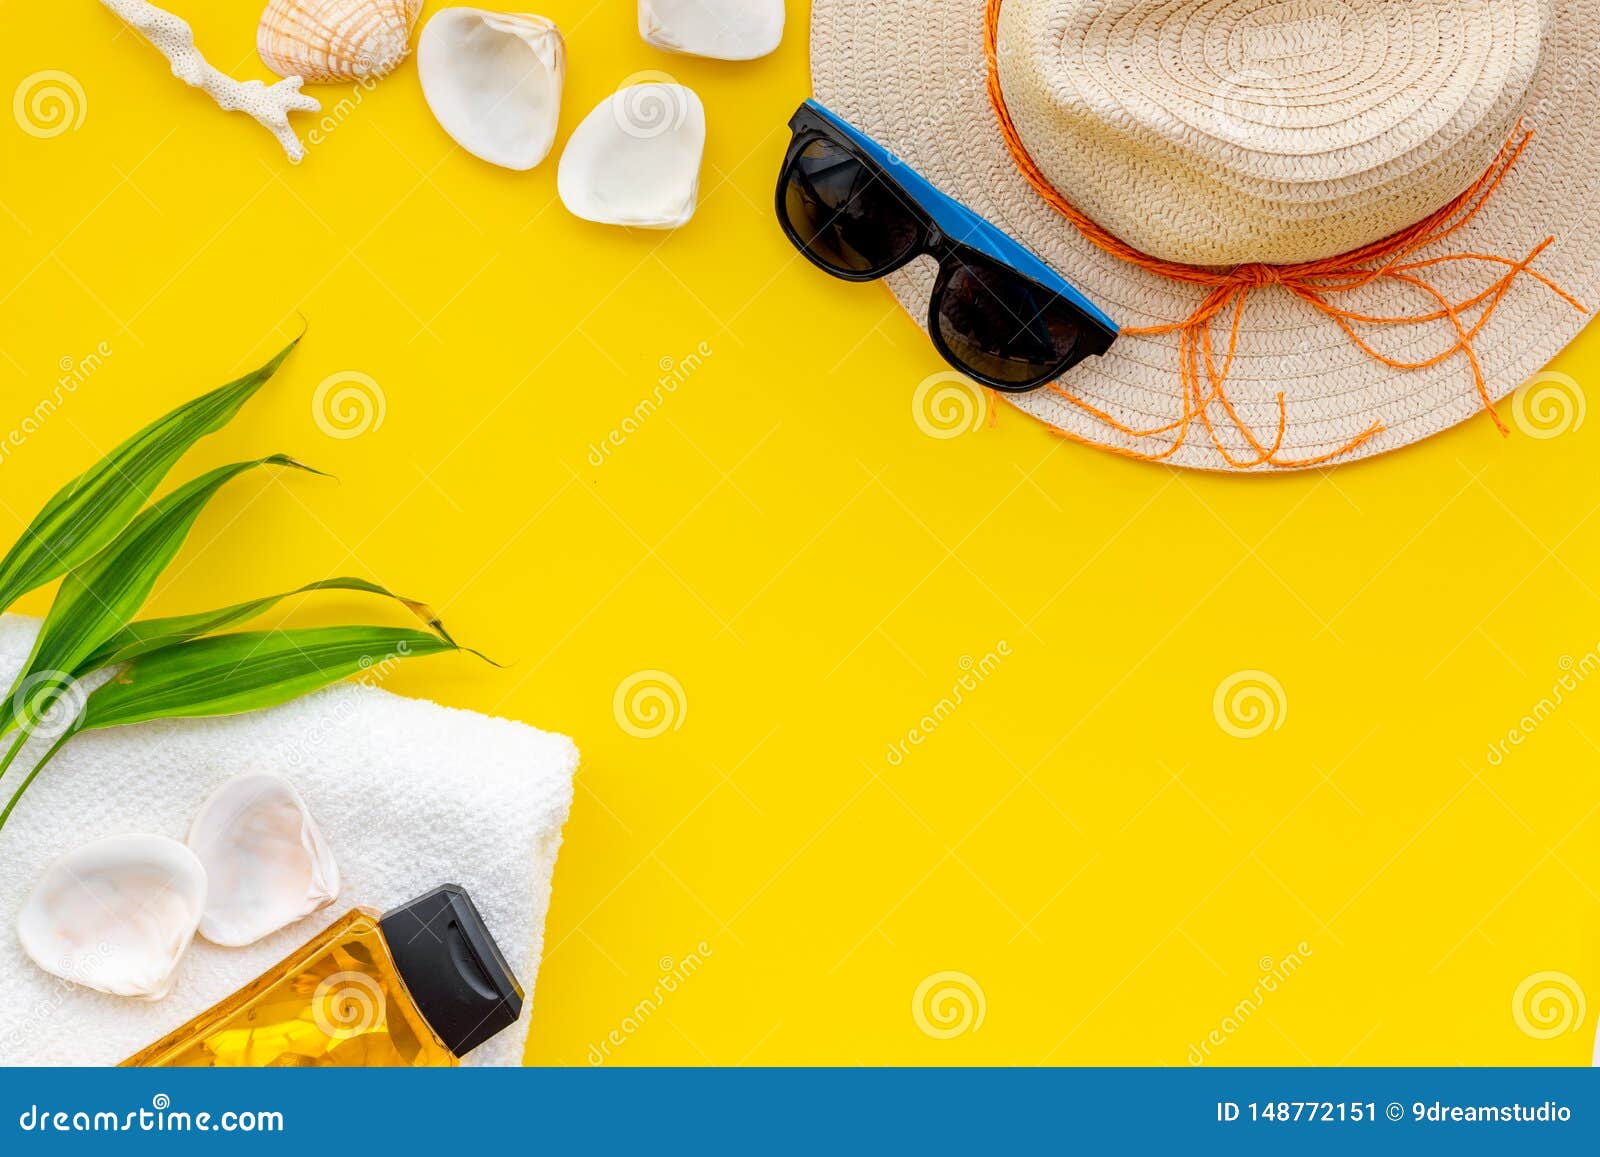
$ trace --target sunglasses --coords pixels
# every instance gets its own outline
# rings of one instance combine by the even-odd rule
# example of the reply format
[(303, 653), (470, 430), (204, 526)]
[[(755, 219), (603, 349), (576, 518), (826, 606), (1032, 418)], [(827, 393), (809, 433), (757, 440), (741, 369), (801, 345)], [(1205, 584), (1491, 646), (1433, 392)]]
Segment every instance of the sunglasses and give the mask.
[(879, 279), (923, 255), (932, 255), (940, 265), (929, 306), (928, 331), (937, 350), (952, 366), (979, 382), (1005, 392), (1026, 392), (1055, 380), (1088, 357), (1103, 354), (1117, 337), (1119, 327), (1085, 296), (1025, 247), (965, 206), (945, 195), (881, 146), (817, 103), (807, 100), (789, 121), (793, 135), (776, 189), (776, 213), (787, 237), (812, 263), (836, 277), (857, 283)]

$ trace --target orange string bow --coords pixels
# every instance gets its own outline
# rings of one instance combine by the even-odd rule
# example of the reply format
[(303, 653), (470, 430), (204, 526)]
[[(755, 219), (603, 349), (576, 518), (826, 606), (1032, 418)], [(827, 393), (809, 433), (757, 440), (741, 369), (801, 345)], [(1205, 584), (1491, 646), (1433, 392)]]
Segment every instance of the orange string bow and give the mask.
[[(1178, 419), (1149, 430), (1134, 429), (1055, 383), (1050, 389), (1122, 434), (1137, 439), (1172, 434), (1174, 441), (1158, 452), (1108, 447), (1128, 456), (1154, 461), (1170, 458), (1182, 447), (1195, 420), (1199, 419), (1222, 458), (1233, 468), (1313, 466), (1347, 454), (1383, 430), (1379, 421), (1336, 450), (1309, 458), (1289, 459), (1280, 454), (1286, 426), (1284, 393), (1277, 393), (1278, 426), (1270, 443), (1263, 443), (1239, 415), (1224, 389), (1236, 350), (1244, 304), (1252, 291), (1278, 285), (1329, 318), (1365, 353), (1386, 366), (1408, 370), (1432, 367), (1458, 354), (1466, 358), (1484, 408), (1503, 435), (1508, 432), (1495, 407), (1472, 343), (1520, 276), (1532, 277), (1582, 313), (1584, 306), (1530, 265), (1555, 239), (1546, 237), (1521, 261), (1475, 251), (1411, 260), (1419, 251), (1443, 241), (1476, 217), (1522, 154), (1533, 134), (1519, 127), (1488, 170), (1465, 192), (1426, 218), (1391, 236), (1332, 258), (1287, 265), (1247, 264), (1223, 271), (1155, 258), (1122, 241), (1077, 209), (1056, 190), (1029, 153), (1009, 113), (999, 81), (997, 31), (1002, 0), (987, 0), (985, 39), (988, 93), (1009, 151), (1030, 185), (1099, 249), (1157, 275), (1210, 290), (1191, 315), (1178, 323), (1123, 329), (1125, 335), (1178, 334), (1183, 411)], [(1382, 326), (1447, 320), (1455, 331), (1455, 340), (1441, 353), (1420, 361), (1400, 361), (1379, 352), (1356, 331), (1355, 324)], [(1375, 316), (1342, 307), (1330, 299), (1380, 281), (1397, 282), (1419, 291), (1438, 308), (1410, 317)], [(1461, 302), (1451, 301), (1418, 271), (1460, 260), (1503, 266), (1505, 272), (1483, 291)], [(1219, 405), (1249, 446), (1253, 456), (1236, 457), (1222, 439), (1212, 419), (1212, 405)], [(1213, 347), (1212, 322), (1229, 314), (1227, 350), (1219, 365)], [(1469, 325), (1465, 313), (1483, 306), (1477, 320)]]

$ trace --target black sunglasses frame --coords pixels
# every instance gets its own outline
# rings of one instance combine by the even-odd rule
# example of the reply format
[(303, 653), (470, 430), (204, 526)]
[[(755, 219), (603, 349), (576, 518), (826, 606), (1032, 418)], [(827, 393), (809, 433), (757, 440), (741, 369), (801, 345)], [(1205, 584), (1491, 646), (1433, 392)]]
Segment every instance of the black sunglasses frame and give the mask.
[[(937, 351), (952, 367), (986, 386), (1007, 393), (1028, 393), (1048, 385), (1088, 358), (1104, 354), (1117, 336), (1075, 303), (987, 253), (948, 237), (929, 213), (878, 161), (866, 154), (819, 115), (803, 104), (789, 123), (793, 135), (780, 172), (775, 195), (775, 209), (782, 230), (797, 250), (811, 263), (837, 279), (859, 283), (879, 280), (922, 256), (932, 256), (940, 266), (930, 298), (927, 331)], [(1002, 270), (1012, 277), (1033, 286), (1067, 308), (1077, 323), (1079, 335), (1069, 354), (1047, 372), (1022, 382), (997, 380), (960, 361), (942, 338), (939, 318), (943, 297), (955, 273), (974, 266)], [(820, 260), (803, 241), (788, 216), (787, 192), (793, 171), (806, 145), (822, 138), (845, 152), (896, 193), (906, 213), (920, 230), (920, 238), (904, 254), (876, 269), (859, 272), (841, 270)]]

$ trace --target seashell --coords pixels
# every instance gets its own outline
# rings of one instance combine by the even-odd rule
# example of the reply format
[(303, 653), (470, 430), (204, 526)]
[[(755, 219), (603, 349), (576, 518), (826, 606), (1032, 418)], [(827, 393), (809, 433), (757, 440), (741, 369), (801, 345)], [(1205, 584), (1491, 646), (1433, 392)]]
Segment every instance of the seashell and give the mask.
[(556, 134), (565, 69), (565, 45), (557, 25), (542, 16), (492, 12), (458, 6), (442, 10), (430, 19), (418, 40), (418, 70), (425, 98), (438, 123), (458, 144), (480, 159), (513, 170), (530, 170), (550, 153)]
[(782, 38), (785, 20), (784, 0), (638, 0), (638, 23), (641, 36), (651, 45), (669, 51), (725, 60), (748, 60), (768, 55), (777, 48)]
[(269, 0), (260, 19), (257, 34), (257, 53), (268, 68), (282, 77), (300, 76), (310, 84), (383, 77), (395, 69), (407, 54), (410, 32), (423, 6), (423, 0)]
[(666, 229), (683, 225), (694, 216), (706, 130), (703, 104), (693, 90), (677, 84), (649, 82), (622, 88), (605, 99), (581, 122), (566, 145), (558, 167), (558, 194), (569, 211), (580, 218), (606, 224)]
[(340, 891), (340, 874), (331, 850), (298, 792), (287, 780), (272, 774), (250, 773), (227, 780), (205, 800), (191, 827), (187, 844), (206, 871), (209, 887), (198, 931), (211, 943), (234, 947), (248, 945), (330, 903)]
[(174, 839), (146, 834), (112, 836), (79, 847), (52, 862), (20, 911), (16, 925), (23, 949), (45, 972), (112, 994), (160, 1000), (172, 987), (178, 962), (192, 941), (207, 897), (206, 872), (192, 852)]

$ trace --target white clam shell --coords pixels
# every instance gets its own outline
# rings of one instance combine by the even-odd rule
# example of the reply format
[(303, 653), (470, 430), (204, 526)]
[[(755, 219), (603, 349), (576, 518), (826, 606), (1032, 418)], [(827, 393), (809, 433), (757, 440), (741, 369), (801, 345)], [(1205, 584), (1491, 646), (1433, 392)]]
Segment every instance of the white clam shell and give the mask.
[(170, 991), (179, 961), (193, 939), (207, 896), (205, 868), (187, 847), (170, 838), (142, 833), (100, 838), (52, 861), (18, 915), (17, 929), (23, 949), (44, 971), (110, 994), (158, 999)]
[(458, 7), (441, 10), (426, 23), (418, 43), (418, 71), (426, 101), (441, 127), (468, 152), (488, 162), (513, 170), (530, 170), (548, 155), (555, 140), (565, 73), (565, 46), (557, 25), (541, 16)]
[(748, 60), (768, 55), (780, 45), (784, 29), (785, 11), (783, 0), (638, 0), (638, 22), (640, 34), (648, 43), (665, 50), (724, 60)]
[(266, 67), (283, 77), (298, 76), (312, 84), (381, 77), (392, 71), (407, 55), (410, 32), (422, 8), (423, 0), (269, 0), (257, 26), (257, 52)]
[(650, 82), (622, 88), (601, 102), (577, 127), (565, 148), (558, 167), (558, 194), (569, 211), (580, 218), (605, 224), (668, 229), (686, 224), (695, 211), (706, 130), (704, 108), (698, 96), (689, 88), (675, 84)]
[(252, 773), (231, 778), (205, 800), (191, 827), (187, 845), (204, 867), (210, 885), (198, 929), (206, 941), (225, 946), (246, 946), (330, 903), (340, 891), (340, 875), (333, 854), (297, 790), (285, 779), (272, 774)]

